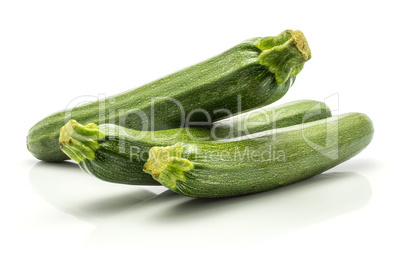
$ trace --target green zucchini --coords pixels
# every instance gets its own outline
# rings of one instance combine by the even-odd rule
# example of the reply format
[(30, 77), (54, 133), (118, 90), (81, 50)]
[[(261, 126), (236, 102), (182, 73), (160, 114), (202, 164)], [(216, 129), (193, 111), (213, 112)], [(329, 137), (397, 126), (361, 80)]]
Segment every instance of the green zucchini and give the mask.
[(259, 133), (245, 139), (241, 137), (233, 140), (199, 142), (195, 143), (187, 142), (180, 143), (170, 146), (154, 147), (149, 150), (149, 158), (144, 167), (145, 171), (166, 187), (181, 194), (192, 197), (208, 198), (227, 197), (255, 193), (265, 191), (302, 180), (321, 173), (353, 157), (365, 148), (371, 141), (374, 130), (371, 120), (365, 115), (360, 113), (349, 113), (307, 123)]
[(61, 161), (69, 158), (60, 150), (58, 142), (60, 128), (67, 123), (70, 119), (74, 119), (83, 124), (92, 123), (98, 124), (111, 123), (138, 130), (163, 130), (167, 129), (185, 127), (188, 122), (201, 122), (205, 121), (204, 125), (210, 126), (211, 122), (223, 117), (223, 112), (234, 114), (241, 111), (270, 104), (283, 97), (294, 81), (295, 77), (301, 70), (305, 62), (310, 59), (311, 53), (304, 35), (299, 31), (287, 30), (274, 37), (253, 38), (238, 45), (215, 57), (145, 85), (139, 88), (99, 101), (76, 107), (71, 110), (61, 111), (47, 117), (36, 124), (30, 130), (27, 137), (27, 148), (38, 159), (48, 161)]
[(148, 158), (148, 152), (151, 147), (158, 145), (172, 145), (178, 142), (188, 142), (212, 140), (231, 137), (236, 137), (247, 134), (252, 134), (262, 130), (266, 130), (288, 126), (330, 117), (331, 113), (329, 109), (324, 103), (310, 100), (303, 100), (284, 104), (274, 107), (265, 107), (235, 116), (221, 121), (215, 122), (212, 128), (198, 128), (194, 127), (156, 131), (140, 131), (110, 124), (97, 125), (91, 124), (84, 126), (72, 120), (60, 130), (60, 144), (62, 151), (78, 163), (81, 168), (88, 173), (103, 180), (117, 183), (151, 185), (160, 184), (142, 170)]
[(211, 129), (211, 139), (225, 139), (243, 136), (272, 129), (280, 128), (313, 121), (326, 118), (332, 116), (330, 109), (326, 104), (318, 101), (310, 100), (299, 100), (286, 103), (274, 107), (267, 106), (242, 113), (232, 117), (222, 119), (213, 123)]

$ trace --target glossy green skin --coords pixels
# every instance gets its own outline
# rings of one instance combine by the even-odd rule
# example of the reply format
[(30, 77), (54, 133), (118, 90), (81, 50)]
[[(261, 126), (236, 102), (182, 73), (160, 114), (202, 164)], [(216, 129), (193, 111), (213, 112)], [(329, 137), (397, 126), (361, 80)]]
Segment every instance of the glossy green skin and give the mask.
[(280, 128), (313, 121), (326, 118), (332, 116), (331, 112), (326, 104), (318, 101), (310, 100), (299, 100), (278, 105), (274, 107), (268, 106), (248, 111), (230, 118), (226, 118), (213, 123), (211, 130), (214, 134), (215, 139), (224, 139), (243, 136), (272, 129)]
[[(372, 139), (374, 131), (371, 120), (365, 114), (355, 113), (340, 115), (337, 123), (337, 116), (326, 119), (276, 130), (276, 134), (270, 131), (257, 134), (263, 140), (251, 139), (236, 141), (189, 143), (180, 144), (182, 151), (181, 158), (177, 159), (167, 168), (170, 170), (164, 178), (159, 180), (162, 184), (183, 195), (202, 198), (211, 198), (235, 196), (265, 191), (305, 179), (321, 173), (353, 157), (365, 148)], [(315, 147), (306, 140), (325, 147), (327, 137), (330, 137), (326, 149)], [(244, 156), (244, 152), (248, 150), (250, 156)], [(184, 167), (193, 169), (181, 171)], [(176, 178), (176, 182), (171, 180)]]
[[(99, 131), (106, 133), (106, 138), (98, 141), (99, 149), (94, 150), (95, 156), (94, 160), (86, 159), (78, 162), (80, 166), (83, 170), (96, 177), (109, 182), (128, 184), (155, 185), (160, 185), (151, 176), (143, 171), (144, 164), (148, 158), (148, 151), (152, 146), (170, 145), (180, 142), (189, 142), (216, 139), (209, 128), (193, 128), (172, 129), (153, 132), (132, 130), (119, 126), (106, 124), (99, 126)], [(303, 100), (287, 103), (273, 107), (264, 107), (259, 109), (235, 116), (233, 118), (215, 122), (213, 126), (220, 126), (215, 129), (217, 133), (216, 136), (223, 138), (232, 137), (236, 137), (247, 134), (252, 134), (264, 130), (269, 130), (275, 128), (279, 128), (326, 118), (331, 116), (330, 110), (324, 103), (310, 100)], [(245, 123), (254, 123), (249, 125)]]
[[(74, 119), (83, 124), (90, 123), (100, 124), (105, 123), (112, 123), (136, 130), (162, 130), (183, 127), (182, 110), (170, 100), (155, 100), (152, 108), (151, 99), (157, 97), (168, 97), (180, 102), (186, 115), (195, 109), (202, 109), (209, 113), (212, 121), (221, 118), (223, 114), (215, 114), (214, 110), (227, 109), (233, 114), (240, 111), (270, 104), (280, 99), (294, 82), (295, 76), (291, 76), (285, 83), (278, 85), (273, 74), (266, 67), (257, 62), (262, 51), (254, 44), (261, 38), (255, 38), (240, 44), (213, 58), (165, 77), (136, 89), (112, 97), (103, 102), (105, 106), (104, 116), (100, 117), (100, 101), (73, 108), (70, 116), (67, 120), (65, 111), (61, 111), (47, 117), (36, 124), (30, 130), (27, 137), (28, 150), (37, 158), (46, 161), (61, 161), (69, 158), (60, 150), (58, 142), (60, 128), (67, 123), (69, 119)], [(206, 121), (205, 114), (193, 114), (191, 121)], [(138, 112), (145, 116), (146, 122), (139, 116)], [(241, 108), (239, 108), (238, 100), (241, 96)], [(154, 111), (154, 118), (150, 119)], [(109, 102), (113, 99), (113, 105)]]

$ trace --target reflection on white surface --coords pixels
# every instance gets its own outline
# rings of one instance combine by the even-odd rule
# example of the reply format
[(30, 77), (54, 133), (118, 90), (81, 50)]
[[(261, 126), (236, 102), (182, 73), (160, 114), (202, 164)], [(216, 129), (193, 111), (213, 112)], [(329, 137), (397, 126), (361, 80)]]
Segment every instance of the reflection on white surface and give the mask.
[(30, 177), (32, 185), (36, 192), (56, 207), (68, 213), (96, 224), (96, 228), (86, 239), (87, 246), (107, 246), (126, 245), (133, 246), (154, 244), (156, 240), (160, 243), (169, 244), (176, 244), (177, 237), (181, 237), (180, 242), (190, 244), (235, 242), (239, 244), (258, 242), (286, 234), (360, 208), (366, 205), (371, 197), (371, 188), (367, 179), (359, 174), (351, 172), (341, 172), (325, 173), (301, 182), (267, 192), (239, 197), (220, 199), (195, 199), (182, 196), (168, 190), (157, 195), (158, 190), (164, 190), (163, 187), (153, 187), (131, 186), (106, 183), (89, 176), (78, 169), (76, 164), (68, 163), (38, 163), (31, 171)]
[(30, 172), (30, 182), (35, 192), (62, 211), (69, 213), (81, 219), (97, 224), (117, 213), (119, 213), (123, 210), (152, 197), (157, 194), (141, 186), (133, 186), (107, 183), (99, 180), (82, 171), (77, 164), (70, 162), (53, 163), (37, 162)]

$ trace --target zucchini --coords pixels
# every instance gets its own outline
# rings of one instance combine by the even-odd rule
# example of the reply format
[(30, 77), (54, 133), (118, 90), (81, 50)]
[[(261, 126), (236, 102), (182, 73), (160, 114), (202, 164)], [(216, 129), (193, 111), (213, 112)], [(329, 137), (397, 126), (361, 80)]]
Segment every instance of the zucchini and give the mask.
[(235, 196), (265, 191), (305, 179), (321, 173), (353, 157), (365, 148), (371, 141), (374, 130), (371, 120), (365, 115), (360, 113), (349, 113), (307, 123), (259, 133), (245, 139), (241, 137), (233, 140), (201, 142), (194, 143), (188, 142), (179, 143), (171, 146), (154, 147), (149, 150), (149, 158), (144, 167), (145, 172), (151, 175), (164, 186), (174, 191), (187, 196), (203, 198), (213, 198)]
[(210, 126), (211, 122), (223, 117), (223, 112), (234, 114), (241, 111), (270, 104), (283, 97), (294, 81), (295, 77), (301, 70), (305, 62), (310, 59), (311, 53), (304, 35), (299, 31), (287, 30), (274, 37), (253, 38), (238, 45), (215, 57), (145, 85), (139, 88), (99, 101), (76, 107), (68, 111), (61, 111), (49, 116), (35, 124), (30, 130), (27, 137), (27, 148), (38, 159), (48, 161), (61, 161), (69, 158), (60, 150), (58, 142), (60, 128), (67, 123), (70, 119), (74, 119), (83, 124), (92, 123), (98, 124), (111, 123), (138, 130), (163, 130), (167, 129), (185, 127), (187, 122), (201, 122), (206, 120), (205, 125)]
[(328, 107), (323, 103), (310, 100), (304, 100), (288, 103), (273, 107), (265, 107), (242, 114), (214, 123), (212, 128), (199, 128), (195, 127), (165, 130), (152, 132), (134, 130), (111, 124), (105, 124), (101, 125), (91, 124), (84, 126), (72, 120), (60, 130), (60, 144), (61, 150), (78, 163), (83, 170), (92, 175), (105, 181), (118, 183), (151, 185), (160, 184), (142, 170), (148, 158), (148, 152), (151, 147), (158, 145), (172, 145), (178, 142), (185, 142), (212, 140), (218, 138), (237, 137), (244, 134), (254, 134), (262, 129), (267, 130), (279, 127), (283, 127), (330, 117), (331, 113)]
[(310, 100), (296, 100), (273, 107), (268, 106), (248, 111), (238, 115), (213, 122), (211, 129), (211, 139), (226, 139), (236, 137), (244, 136), (255, 133), (272, 129), (280, 128), (313, 121), (326, 118), (332, 116), (330, 109), (326, 104), (318, 101)]

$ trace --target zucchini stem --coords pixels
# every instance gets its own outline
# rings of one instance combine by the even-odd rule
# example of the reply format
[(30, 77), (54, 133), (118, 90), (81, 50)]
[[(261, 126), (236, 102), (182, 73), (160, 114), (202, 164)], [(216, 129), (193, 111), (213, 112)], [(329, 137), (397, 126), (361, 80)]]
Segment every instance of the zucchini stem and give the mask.
[(184, 181), (186, 180), (185, 171), (188, 171), (194, 168), (194, 164), (190, 161), (188, 159), (182, 158), (183, 148), (180, 144), (175, 144), (175, 145), (163, 147), (154, 147), (149, 150), (149, 157), (148, 161), (144, 164), (144, 171), (149, 174), (151, 174), (154, 179), (158, 181), (165, 186), (172, 190), (176, 190), (176, 184), (178, 180)]
[(67, 124), (62, 127), (60, 131), (59, 143), (61, 150), (71, 158), (79, 163), (86, 159), (93, 160), (95, 157), (95, 151), (100, 148), (98, 141), (104, 138), (106, 135), (105, 133), (99, 130), (97, 125), (92, 123), (88, 124), (85, 127), (74, 120), (70, 120)]
[(258, 60), (260, 64), (266, 66), (269, 71), (273, 73), (278, 84), (281, 84), (287, 81), (290, 76), (299, 74), (298, 73), (303, 69), (304, 65), (311, 57), (311, 52), (306, 39), (301, 31), (286, 30), (274, 37), (265, 37), (260, 39), (255, 45), (263, 52), (260, 55)]

